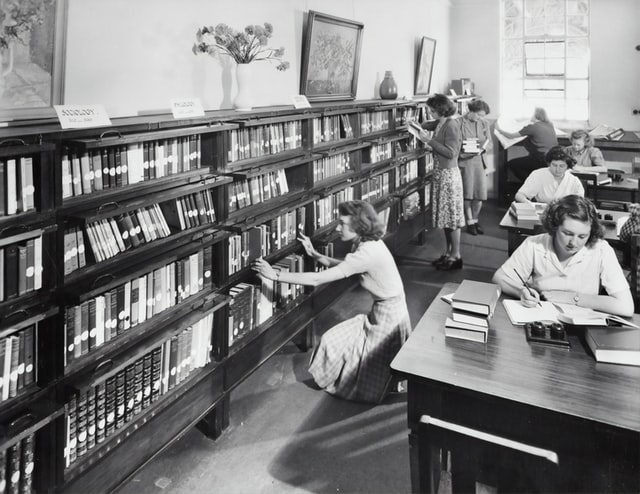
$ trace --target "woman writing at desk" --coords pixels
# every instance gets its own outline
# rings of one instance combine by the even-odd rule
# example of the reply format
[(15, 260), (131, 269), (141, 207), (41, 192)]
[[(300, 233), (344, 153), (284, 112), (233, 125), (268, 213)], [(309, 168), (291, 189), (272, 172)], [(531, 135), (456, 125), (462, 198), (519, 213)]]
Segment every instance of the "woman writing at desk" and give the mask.
[(606, 173), (607, 170), (602, 152), (596, 147), (594, 147), (594, 139), (584, 130), (576, 130), (571, 133), (571, 145), (563, 149), (567, 154), (576, 161), (574, 171), (579, 172)]
[(579, 179), (571, 173), (566, 172), (574, 166), (575, 161), (567, 155), (561, 146), (553, 146), (546, 154), (545, 159), (547, 167), (533, 171), (515, 195), (515, 202), (528, 202), (535, 199), (536, 202), (548, 203), (555, 199), (574, 194), (584, 196), (584, 189)]
[[(493, 282), (499, 285), (505, 294), (520, 298), (524, 306), (533, 307), (543, 298), (551, 302), (571, 304), (622, 316), (631, 316), (635, 309), (630, 289), (613, 249), (603, 238), (603, 229), (598, 221), (595, 207), (589, 200), (577, 195), (570, 195), (551, 203), (547, 208), (542, 219), (543, 226), (547, 233), (528, 237), (504, 264), (494, 273)], [(524, 286), (520, 278), (528, 282), (530, 289)], [(601, 294), (601, 286), (607, 293)]]

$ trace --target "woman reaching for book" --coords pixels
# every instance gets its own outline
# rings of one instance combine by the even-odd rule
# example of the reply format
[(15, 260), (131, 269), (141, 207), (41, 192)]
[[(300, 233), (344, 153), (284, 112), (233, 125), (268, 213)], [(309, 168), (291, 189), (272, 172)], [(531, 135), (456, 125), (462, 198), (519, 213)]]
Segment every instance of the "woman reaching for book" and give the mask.
[(327, 257), (316, 251), (309, 238), (301, 233), (299, 239), (307, 254), (329, 269), (318, 272), (279, 272), (263, 259), (256, 260), (252, 267), (262, 277), (279, 282), (316, 286), (349, 277), (358, 273), (361, 286), (371, 294), (374, 301), (369, 314), (359, 314), (329, 329), (322, 337), (320, 343), (312, 355), (309, 370), (317, 384), (330, 394), (349, 400), (378, 403), (386, 396), (391, 384), (390, 363), (410, 333), (411, 327), (402, 281), (392, 255), (382, 240), (384, 229), (374, 208), (368, 202), (356, 200), (339, 204), (339, 222), (337, 229), (343, 241), (353, 242), (352, 252), (342, 260)]
[[(595, 206), (586, 198), (576, 195), (569, 195), (551, 203), (543, 213), (542, 224), (547, 233), (528, 237), (503, 265), (494, 273), (493, 282), (499, 285), (504, 293), (519, 298), (526, 307), (534, 307), (541, 298), (551, 302), (575, 305), (621, 316), (631, 316), (634, 311), (634, 304), (630, 289), (613, 249), (603, 238), (603, 230), (598, 220)], [(600, 287), (604, 288), (607, 294), (601, 294)]]

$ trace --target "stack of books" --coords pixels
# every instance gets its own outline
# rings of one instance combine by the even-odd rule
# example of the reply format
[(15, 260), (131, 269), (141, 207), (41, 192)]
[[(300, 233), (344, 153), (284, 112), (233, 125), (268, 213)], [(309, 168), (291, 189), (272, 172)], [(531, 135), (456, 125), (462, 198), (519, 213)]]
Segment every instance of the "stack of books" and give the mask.
[(514, 217), (521, 226), (526, 224), (532, 227), (540, 222), (539, 215), (544, 209), (545, 205), (542, 203), (537, 203), (527, 202), (523, 203), (517, 202), (512, 202), (509, 208), (510, 215)]
[(451, 298), (452, 314), (445, 321), (445, 336), (479, 342), (486, 343), (491, 319), (497, 302), (501, 293), (499, 286), (490, 283), (467, 280), (463, 280)]
[(478, 138), (468, 138), (463, 140), (462, 145), (462, 149), (463, 153), (472, 154), (480, 154), (485, 150), (479, 146)]

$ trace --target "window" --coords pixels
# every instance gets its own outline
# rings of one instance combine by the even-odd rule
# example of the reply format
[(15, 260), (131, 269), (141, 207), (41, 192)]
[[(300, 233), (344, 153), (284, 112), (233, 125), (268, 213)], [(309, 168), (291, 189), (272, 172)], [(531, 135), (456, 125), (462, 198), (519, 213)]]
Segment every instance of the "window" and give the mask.
[(529, 117), (536, 106), (544, 107), (553, 121), (587, 122), (589, 118), (589, 0), (502, 0), (501, 107), (513, 117)]

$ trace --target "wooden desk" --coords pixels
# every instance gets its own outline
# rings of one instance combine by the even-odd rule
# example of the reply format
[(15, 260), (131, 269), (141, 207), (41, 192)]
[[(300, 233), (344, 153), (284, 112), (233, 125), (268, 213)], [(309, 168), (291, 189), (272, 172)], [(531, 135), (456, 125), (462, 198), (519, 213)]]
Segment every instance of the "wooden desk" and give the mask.
[[(452, 309), (437, 296), (391, 364), (392, 370), (408, 380), (408, 417), (412, 488), (414, 492), (429, 492), (438, 475), (418, 462), (426, 453), (420, 450), (417, 432), (421, 415), (427, 415), (478, 430), (552, 450), (558, 453), (561, 483), (560, 489), (566, 492), (638, 492), (640, 488), (640, 367), (596, 363), (579, 336), (570, 334), (571, 350), (530, 344), (526, 341), (523, 328), (512, 326), (500, 302), (496, 308), (486, 344), (448, 338), (444, 336), (444, 322)], [(455, 292), (456, 284), (447, 283), (439, 295)], [(455, 472), (456, 457), (451, 461)]]
[[(519, 222), (507, 211), (498, 225), (507, 230), (508, 236), (508, 255), (510, 256), (515, 250), (524, 240), (528, 236), (536, 234), (543, 233), (542, 225), (539, 221), (532, 226), (530, 222)], [(599, 212), (603, 217), (608, 214), (612, 215), (613, 220), (607, 220), (603, 222), (604, 232), (604, 238), (615, 248), (626, 250), (625, 244), (618, 239), (618, 237), (615, 223), (620, 217), (629, 215), (629, 213), (621, 211), (601, 210)]]

